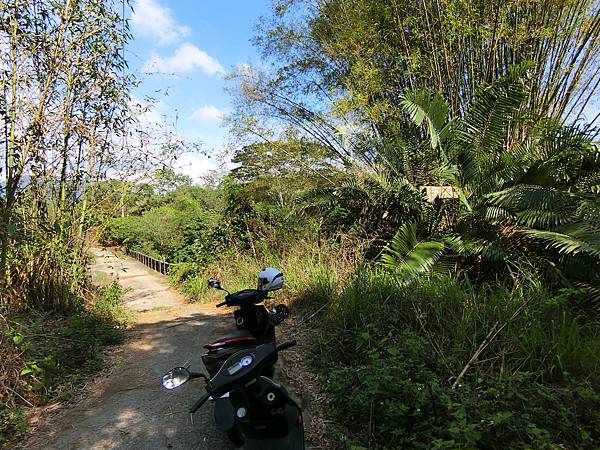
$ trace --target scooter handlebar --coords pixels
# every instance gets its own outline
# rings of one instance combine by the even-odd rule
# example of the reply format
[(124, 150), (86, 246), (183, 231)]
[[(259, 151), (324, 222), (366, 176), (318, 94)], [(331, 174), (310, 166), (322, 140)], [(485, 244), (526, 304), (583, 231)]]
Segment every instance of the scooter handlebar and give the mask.
[(189, 411), (190, 414), (194, 414), (208, 399), (210, 394), (206, 393), (192, 406), (192, 407)]
[(290, 341), (277, 345), (276, 349), (278, 352), (284, 350), (285, 350), (296, 345), (296, 341), (294, 340)]

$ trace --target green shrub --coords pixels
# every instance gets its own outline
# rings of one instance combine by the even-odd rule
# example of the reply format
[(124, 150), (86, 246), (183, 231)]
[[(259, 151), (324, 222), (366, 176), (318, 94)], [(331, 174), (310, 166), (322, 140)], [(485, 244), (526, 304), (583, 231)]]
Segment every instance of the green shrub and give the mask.
[(97, 315), (116, 326), (122, 327), (128, 325), (131, 320), (131, 315), (125, 307), (123, 299), (125, 291), (116, 279), (109, 284), (98, 288), (93, 303), (93, 310)]
[(125, 217), (121, 217), (113, 218), (108, 221), (99, 238), (101, 244), (107, 246), (124, 246), (133, 250), (139, 248), (142, 237), (142, 232), (138, 216), (127, 216)]
[(365, 339), (363, 343), (367, 348), (362, 364), (332, 368), (327, 377), (328, 386), (336, 399), (336, 411), (360, 438), (356, 444), (370, 444), (371, 448), (565, 448), (595, 448), (600, 442), (600, 396), (589, 384), (570, 382), (556, 386), (540, 383), (534, 374), (519, 372), (509, 378), (488, 377), (461, 384), (457, 389), (452, 389), (442, 375), (427, 340), (413, 332), (404, 332), (399, 335), (382, 339), (374, 346)]
[[(357, 444), (381, 448), (594, 448), (600, 444), (600, 378), (600, 327), (595, 319), (583, 315), (577, 306), (578, 290), (561, 291), (553, 295), (544, 288), (534, 274), (523, 274), (519, 282), (475, 287), (452, 276), (435, 276), (419, 279), (410, 286), (399, 286), (390, 275), (381, 270), (365, 267), (358, 271), (332, 299), (316, 354), (326, 385), (335, 398), (336, 411), (342, 423), (348, 424)], [(487, 338), (479, 357), (470, 363), (463, 378), (452, 388), (459, 374)]]
[(187, 282), (191, 278), (197, 273), (197, 264), (191, 263), (177, 263), (170, 266), (168, 274), (171, 282), (176, 286), (181, 286), (181, 284)]
[(392, 277), (378, 269), (365, 268), (358, 271), (333, 302), (328, 314), (330, 325), (351, 335), (357, 335), (366, 330), (376, 330), (375, 338), (383, 337), (388, 330), (409, 331), (419, 333), (428, 339), (449, 371), (457, 374), (490, 333), (495, 334), (479, 357), (486, 369), (506, 373), (518, 368), (534, 372), (548, 380), (561, 380), (572, 376), (597, 382), (600, 371), (600, 322), (592, 318), (585, 319), (577, 305), (578, 291), (561, 291), (554, 296), (532, 278), (516, 286), (488, 285), (474, 288), (467, 282), (445, 275), (419, 279), (408, 287), (398, 286)]
[(171, 204), (157, 206), (138, 216), (129, 216), (110, 219), (100, 236), (100, 242), (104, 245), (111, 245), (124, 246), (131, 250), (138, 251), (173, 263), (182, 262), (200, 262), (205, 263), (212, 259), (216, 251), (223, 245), (224, 233), (221, 214), (217, 211), (204, 210), (203, 201), (192, 198), (179, 198)]

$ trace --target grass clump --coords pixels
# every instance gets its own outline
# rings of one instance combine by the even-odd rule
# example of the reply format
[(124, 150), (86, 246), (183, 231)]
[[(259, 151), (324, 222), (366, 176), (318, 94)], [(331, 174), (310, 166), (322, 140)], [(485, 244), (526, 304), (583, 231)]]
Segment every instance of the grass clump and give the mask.
[(577, 300), (581, 293), (576, 290), (548, 292), (533, 274), (517, 282), (473, 287), (468, 281), (445, 275), (420, 278), (408, 286), (399, 286), (391, 275), (378, 269), (365, 268), (360, 270), (332, 301), (315, 355), (326, 385), (336, 401), (336, 413), (350, 429), (351, 441), (355, 445), (375, 448), (597, 448), (600, 443), (600, 327), (598, 321), (579, 309)]
[(91, 301), (68, 312), (59, 313), (30, 308), (11, 315), (0, 322), (0, 341), (2, 352), (0, 414), (0, 446), (10, 442), (28, 429), (25, 415), (27, 407), (44, 405), (56, 401), (64, 401), (72, 396), (76, 388), (92, 374), (101, 368), (104, 360), (104, 349), (108, 346), (120, 343), (123, 337), (122, 330), (129, 322), (130, 318), (123, 305), (123, 289), (116, 281), (99, 288)]
[(126, 327), (131, 321), (131, 314), (124, 306), (123, 296), (128, 292), (120, 285), (118, 281), (114, 280), (108, 284), (98, 287), (94, 299), (92, 308), (93, 312), (106, 321), (117, 327)]

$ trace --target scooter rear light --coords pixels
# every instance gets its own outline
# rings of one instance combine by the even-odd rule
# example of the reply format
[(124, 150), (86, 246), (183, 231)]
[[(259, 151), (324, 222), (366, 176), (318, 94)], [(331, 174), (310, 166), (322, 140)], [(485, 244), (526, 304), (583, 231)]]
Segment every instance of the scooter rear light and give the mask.
[(254, 344), (256, 340), (254, 337), (239, 337), (237, 338), (225, 339), (225, 340), (209, 344), (204, 345), (205, 349), (212, 350), (225, 347), (229, 345), (240, 344), (244, 343), (247, 344)]

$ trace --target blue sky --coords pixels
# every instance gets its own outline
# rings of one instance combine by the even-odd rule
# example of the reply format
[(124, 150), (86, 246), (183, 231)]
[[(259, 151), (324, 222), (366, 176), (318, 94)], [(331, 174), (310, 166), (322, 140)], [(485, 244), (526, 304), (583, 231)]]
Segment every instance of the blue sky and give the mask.
[[(164, 120), (173, 124), (177, 117), (177, 131), (182, 138), (189, 141), (200, 141), (204, 150), (218, 154), (227, 143), (227, 131), (221, 125), (221, 116), (231, 108), (229, 96), (224, 90), (225, 84), (224, 75), (242, 63), (259, 63), (259, 55), (249, 41), (254, 34), (258, 19), (269, 12), (271, 1), (265, 0), (134, 0), (130, 24), (133, 39), (126, 48), (126, 56), (130, 69), (142, 81), (132, 96), (142, 103), (147, 96), (156, 100), (147, 116), (148, 121)], [(180, 159), (180, 171), (195, 178), (214, 168), (213, 162), (198, 154), (189, 154)]]
[[(126, 55), (130, 68), (142, 82), (134, 93), (134, 97), (141, 103), (146, 96), (154, 97), (157, 101), (143, 119), (148, 123), (164, 120), (173, 124), (177, 118), (177, 133), (186, 141), (201, 142), (203, 151), (218, 155), (227, 144), (227, 130), (221, 126), (221, 118), (231, 107), (229, 95), (224, 91), (225, 84), (224, 75), (240, 64), (247, 63), (260, 66), (260, 57), (250, 42), (255, 33), (256, 24), (260, 17), (270, 13), (271, 0), (132, 0), (134, 11), (130, 18), (130, 22), (133, 39), (126, 48)], [(190, 153), (179, 159), (177, 170), (199, 181), (201, 176), (216, 168), (214, 157), (209, 159), (199, 154)], [(598, 111), (598, 102), (592, 102), (585, 110), (586, 119), (591, 120)]]

